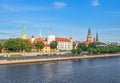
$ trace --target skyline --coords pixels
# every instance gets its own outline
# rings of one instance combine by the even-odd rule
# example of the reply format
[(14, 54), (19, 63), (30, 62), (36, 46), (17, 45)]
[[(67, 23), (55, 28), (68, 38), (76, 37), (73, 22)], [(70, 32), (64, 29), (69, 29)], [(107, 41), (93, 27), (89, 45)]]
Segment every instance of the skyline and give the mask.
[(23, 24), (26, 24), (26, 28), (27, 36), (30, 37), (33, 35), (36, 37), (39, 37), (39, 28), (41, 28), (42, 33), (43, 37), (45, 37), (49, 34), (55, 35), (58, 37), (72, 37), (74, 41), (75, 40), (81, 41), (85, 41), (87, 37), (87, 32), (88, 28), (91, 28), (92, 35), (94, 39), (96, 32), (100, 35), (99, 36), (100, 41), (107, 42), (120, 42), (120, 37), (119, 39), (120, 31), (120, 7), (119, 5), (120, 1), (118, 0), (115, 1), (111, 0), (79, 0), (81, 1), (75, 0), (45, 0), (47, 1), (39, 0), (13, 0), (0, 0), (0, 26), (0, 39), (2, 39), (12, 37), (21, 37), (23, 28)]

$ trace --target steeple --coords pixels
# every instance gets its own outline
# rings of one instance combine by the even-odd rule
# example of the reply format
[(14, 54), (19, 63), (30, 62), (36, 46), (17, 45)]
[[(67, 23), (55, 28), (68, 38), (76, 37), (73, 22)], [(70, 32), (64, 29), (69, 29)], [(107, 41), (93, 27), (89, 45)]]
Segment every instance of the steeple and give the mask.
[(97, 32), (96, 34), (96, 41), (98, 42), (99, 41), (98, 34)]
[(94, 43), (98, 42), (96, 41), (96, 37), (94, 37), (93, 41), (94, 39)]
[(88, 31), (88, 35), (91, 35), (91, 31), (89, 27)]
[(87, 39), (88, 44), (92, 42), (92, 37), (90, 28), (88, 28), (88, 32)]
[(41, 38), (42, 38), (42, 34), (41, 29), (40, 27), (39, 36)]
[(23, 27), (23, 31), (22, 34), (26, 34), (26, 25), (24, 23)]
[(26, 27), (24, 23), (23, 28), (22, 35), (22, 39), (27, 39), (26, 32)]

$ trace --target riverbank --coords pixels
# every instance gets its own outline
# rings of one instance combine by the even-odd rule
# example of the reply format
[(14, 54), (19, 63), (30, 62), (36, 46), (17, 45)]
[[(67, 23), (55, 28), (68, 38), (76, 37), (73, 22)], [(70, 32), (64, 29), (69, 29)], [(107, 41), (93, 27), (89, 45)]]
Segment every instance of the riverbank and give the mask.
[(48, 58), (34, 59), (30, 59), (16, 60), (18, 59), (14, 60), (6, 60), (8, 59), (4, 60), (0, 60), (0, 65), (12, 64), (16, 64), (27, 63), (42, 62), (55, 61), (69, 60), (73, 60), (82, 59), (86, 59), (97, 58), (101, 58), (114, 57), (119, 57), (120, 55), (120, 54), (105, 54), (103, 55), (94, 55), (86, 56), (88, 55), (80, 56), (71, 56), (67, 57), (69, 56), (65, 57), (66, 56), (62, 57), (56, 57), (54, 58), (50, 57), (52, 58)]

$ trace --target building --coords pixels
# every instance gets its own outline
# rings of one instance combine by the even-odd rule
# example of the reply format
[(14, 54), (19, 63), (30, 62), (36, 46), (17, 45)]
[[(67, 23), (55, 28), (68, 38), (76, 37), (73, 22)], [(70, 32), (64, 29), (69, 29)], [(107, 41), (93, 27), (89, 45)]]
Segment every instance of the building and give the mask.
[(88, 30), (87, 41), (81, 42), (87, 45), (93, 42), (95, 42), (93, 43), (99, 42), (98, 33), (96, 33), (96, 37), (94, 37), (93, 41), (92, 38), (91, 29), (89, 28)]
[(27, 39), (26, 32), (26, 27), (24, 23), (24, 25), (22, 35), (22, 39)]
[(71, 39), (71, 37), (69, 38), (64, 38), (56, 37), (53, 35), (49, 35), (48, 37), (44, 38), (42, 38), (41, 29), (40, 31), (39, 38), (35, 38), (33, 35), (31, 38), (27, 38), (26, 33), (25, 26), (24, 26), (22, 35), (22, 39), (25, 39), (29, 41), (30, 41), (34, 46), (36, 42), (38, 42), (42, 41), (45, 45), (45, 47), (41, 50), (44, 52), (51, 52), (50, 43), (53, 41), (57, 41), (58, 42), (57, 49), (57, 50), (64, 51), (68, 51), (73, 49), (72, 37)]
[(81, 42), (87, 45), (91, 43), (92, 43), (92, 36), (90, 28), (88, 30), (87, 41)]

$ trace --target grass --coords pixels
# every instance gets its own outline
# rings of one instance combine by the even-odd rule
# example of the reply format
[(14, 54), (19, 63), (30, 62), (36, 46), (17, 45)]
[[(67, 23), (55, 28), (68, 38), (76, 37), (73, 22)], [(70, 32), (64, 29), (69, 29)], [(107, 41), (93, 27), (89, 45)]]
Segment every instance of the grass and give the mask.
[(14, 54), (10, 55), (10, 57), (18, 57), (23, 55), (21, 54)]

